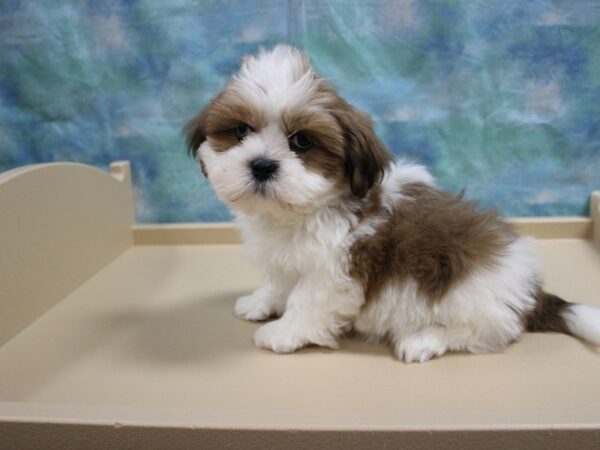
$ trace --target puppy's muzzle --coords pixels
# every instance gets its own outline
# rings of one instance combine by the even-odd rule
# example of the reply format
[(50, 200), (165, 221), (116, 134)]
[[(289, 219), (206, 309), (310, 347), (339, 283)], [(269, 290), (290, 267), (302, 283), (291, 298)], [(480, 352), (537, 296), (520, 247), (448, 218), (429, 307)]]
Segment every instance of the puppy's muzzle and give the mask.
[(275, 160), (264, 158), (258, 158), (251, 161), (249, 165), (253, 176), (256, 181), (263, 182), (273, 179), (279, 167), (279, 163)]

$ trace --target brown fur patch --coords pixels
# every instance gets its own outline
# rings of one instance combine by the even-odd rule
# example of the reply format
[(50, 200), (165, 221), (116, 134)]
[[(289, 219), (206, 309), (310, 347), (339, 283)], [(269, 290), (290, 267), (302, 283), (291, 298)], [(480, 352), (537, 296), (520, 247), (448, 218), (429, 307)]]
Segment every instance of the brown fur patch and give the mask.
[(381, 181), (385, 171), (392, 161), (392, 155), (376, 135), (372, 121), (369, 115), (351, 106), (326, 84), (322, 83), (320, 89), (332, 96), (335, 100), (329, 106), (329, 111), (337, 120), (344, 138), (344, 170), (352, 193), (359, 198), (363, 198), (371, 188)]
[(312, 139), (314, 145), (308, 150), (297, 154), (306, 167), (323, 175), (330, 178), (340, 178), (343, 174), (344, 150), (344, 140), (339, 125), (333, 116), (324, 109), (315, 107), (302, 110), (284, 111), (280, 119), (283, 132), (289, 137), (298, 132), (303, 132)]
[(198, 114), (186, 125), (185, 131), (189, 150), (195, 154), (199, 146), (208, 138), (214, 150), (218, 152), (225, 151), (238, 143), (235, 133), (236, 127), (241, 124), (249, 125), (254, 130), (258, 130), (266, 125), (266, 118), (261, 110), (226, 88), (220, 93)]
[(322, 145), (317, 142), (309, 152), (297, 155), (303, 162), (305, 166), (309, 169), (320, 173), (327, 178), (340, 180), (343, 179), (343, 157), (331, 151), (331, 149)]
[(494, 265), (495, 260), (516, 237), (514, 230), (500, 218), (496, 211), (478, 211), (475, 202), (462, 201), (462, 196), (457, 196), (420, 183), (412, 183), (403, 187), (402, 192), (408, 198), (395, 205), (388, 219), (379, 226), (374, 234), (355, 243), (351, 250), (351, 275), (363, 283), (367, 302), (376, 298), (386, 283), (395, 281), (399, 283), (408, 278), (414, 279), (417, 283), (419, 291), (433, 303), (439, 301), (453, 284), (463, 279), (477, 267)]
[(537, 293), (536, 297), (537, 303), (535, 309), (533, 310), (523, 318), (527, 330), (532, 332), (549, 331), (570, 334), (562, 315), (565, 310), (570, 304), (570, 303), (555, 295), (545, 292), (540, 288)]
[(313, 148), (298, 155), (307, 168), (317, 171), (328, 177), (346, 178), (351, 191), (356, 197), (361, 198), (382, 179), (385, 170), (392, 161), (392, 156), (385, 146), (376, 135), (369, 115), (354, 108), (338, 95), (332, 87), (321, 80), (315, 95), (308, 103), (306, 109), (283, 112), (280, 123), (288, 136), (299, 131), (306, 132), (314, 141)]
[(360, 223), (375, 217), (378, 215), (384, 215), (385, 211), (382, 209), (381, 198), (382, 190), (380, 185), (375, 185), (361, 201), (353, 211)]
[(231, 130), (222, 131), (207, 135), (207, 138), (208, 141), (215, 152), (223, 152), (240, 143), (237, 137), (234, 129), (229, 129)]
[(193, 155), (195, 157), (200, 146), (206, 139), (206, 133), (204, 127), (206, 109), (200, 112), (189, 121), (185, 126), (183, 131), (184, 131), (188, 153)]

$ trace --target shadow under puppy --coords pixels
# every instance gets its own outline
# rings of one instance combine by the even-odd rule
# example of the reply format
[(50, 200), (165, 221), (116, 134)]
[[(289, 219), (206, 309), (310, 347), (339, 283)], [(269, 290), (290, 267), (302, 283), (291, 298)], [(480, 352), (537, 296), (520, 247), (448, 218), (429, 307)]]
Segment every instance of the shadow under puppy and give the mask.
[(283, 354), (311, 344), (336, 348), (338, 337), (352, 329), (369, 340), (390, 342), (397, 357), (406, 362), (423, 362), (449, 351), (493, 352), (502, 350), (526, 331), (554, 331), (576, 335), (594, 344), (600, 344), (600, 308), (569, 303), (542, 290), (539, 266), (531, 250), (531, 240), (520, 236), (493, 211), (479, 211), (475, 204), (438, 189), (425, 167), (393, 162), (391, 154), (375, 134), (370, 118), (347, 103), (311, 67), (307, 58), (297, 50), (283, 45), (244, 58), (239, 71), (226, 86), (186, 127), (188, 145), (220, 199), (231, 208), (244, 238), (246, 253), (263, 275), (264, 286), (236, 301), (235, 313), (244, 319), (260, 321), (274, 316), (279, 318), (263, 325), (255, 332), (255, 345)]

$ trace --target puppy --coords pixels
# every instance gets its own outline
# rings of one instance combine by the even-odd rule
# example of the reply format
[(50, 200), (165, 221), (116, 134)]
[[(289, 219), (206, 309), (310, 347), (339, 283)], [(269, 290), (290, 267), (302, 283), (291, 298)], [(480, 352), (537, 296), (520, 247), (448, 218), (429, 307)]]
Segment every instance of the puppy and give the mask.
[(499, 352), (528, 330), (568, 333), (600, 345), (600, 308), (569, 303), (542, 290), (540, 270), (528, 238), (521, 237), (493, 211), (479, 211), (474, 203), (436, 188), (432, 176), (421, 166), (392, 161), (392, 155), (377, 137), (370, 118), (347, 103), (311, 67), (307, 58), (296, 49), (282, 45), (246, 58), (228, 84), (186, 127), (187, 144), (219, 197), (231, 208), (242, 234), (248, 256), (262, 273), (265, 285), (236, 301), (235, 314), (244, 319), (256, 321), (277, 317), (256, 330), (255, 345), (280, 353), (289, 353), (309, 344), (337, 348), (339, 337), (352, 330), (370, 341), (388, 341), (397, 357), (407, 363), (426, 361), (450, 351)]

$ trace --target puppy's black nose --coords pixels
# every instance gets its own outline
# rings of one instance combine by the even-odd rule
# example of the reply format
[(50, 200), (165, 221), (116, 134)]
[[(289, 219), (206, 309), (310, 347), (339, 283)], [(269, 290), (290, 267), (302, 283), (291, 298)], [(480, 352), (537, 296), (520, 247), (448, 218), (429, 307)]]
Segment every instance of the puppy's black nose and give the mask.
[(265, 158), (258, 158), (250, 161), (250, 167), (254, 178), (259, 181), (266, 181), (272, 178), (277, 170), (279, 166), (278, 162), (274, 160)]

